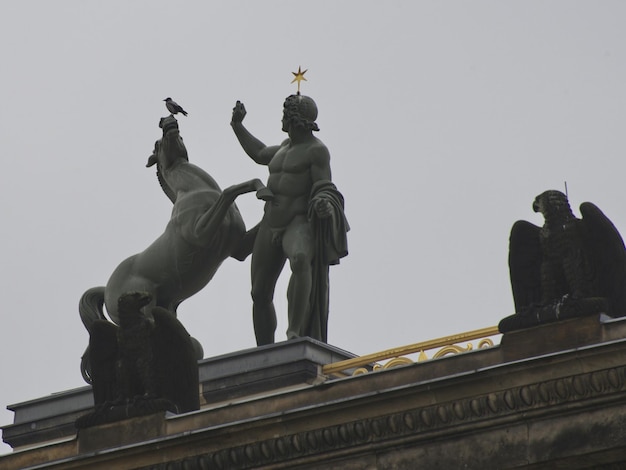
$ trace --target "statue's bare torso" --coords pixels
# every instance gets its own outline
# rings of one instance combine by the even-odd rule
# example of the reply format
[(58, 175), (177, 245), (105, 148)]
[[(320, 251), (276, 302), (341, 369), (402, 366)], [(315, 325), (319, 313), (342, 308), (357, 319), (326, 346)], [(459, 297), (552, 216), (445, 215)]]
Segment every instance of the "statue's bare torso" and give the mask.
[(313, 180), (311, 169), (314, 163), (315, 149), (324, 145), (315, 137), (312, 141), (293, 145), (289, 140), (285, 140), (268, 164), (269, 174), (267, 185), (274, 195), (274, 200), (266, 204), (264, 219), (268, 226), (274, 229), (286, 228), (298, 216), (306, 217)]

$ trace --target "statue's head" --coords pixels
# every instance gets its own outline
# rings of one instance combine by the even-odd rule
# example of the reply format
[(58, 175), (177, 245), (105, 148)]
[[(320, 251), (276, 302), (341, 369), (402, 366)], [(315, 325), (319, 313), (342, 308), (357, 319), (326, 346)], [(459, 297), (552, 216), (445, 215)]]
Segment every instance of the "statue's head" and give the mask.
[(309, 97), (298, 94), (287, 97), (284, 103), (283, 124), (283, 130), (287, 131), (289, 127), (299, 128), (310, 131), (320, 131), (316, 123), (315, 123), (318, 113), (317, 107), (314, 101)]
[(540, 213), (545, 216), (560, 214), (571, 214), (571, 209), (567, 197), (564, 193), (556, 190), (548, 190), (537, 196), (534, 201), (533, 206), (533, 210)]
[(180, 134), (177, 120), (172, 116), (159, 119), (159, 126), (163, 131), (162, 138), (156, 141), (153, 152), (145, 166), (149, 167), (157, 163), (160, 164), (161, 169), (166, 169), (181, 158), (188, 162), (188, 154), (182, 138)]

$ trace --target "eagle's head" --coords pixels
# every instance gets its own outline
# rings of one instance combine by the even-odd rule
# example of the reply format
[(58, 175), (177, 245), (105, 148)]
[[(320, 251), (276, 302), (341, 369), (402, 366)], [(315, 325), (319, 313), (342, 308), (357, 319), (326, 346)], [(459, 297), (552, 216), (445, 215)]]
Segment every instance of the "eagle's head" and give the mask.
[(118, 307), (120, 326), (124, 327), (136, 324), (142, 320), (144, 316), (142, 309), (152, 301), (152, 296), (146, 292), (129, 292), (121, 295), (118, 300)]
[(548, 190), (537, 196), (533, 203), (533, 210), (542, 214), (547, 219), (558, 217), (564, 217), (573, 216), (567, 197), (564, 193), (556, 190)]

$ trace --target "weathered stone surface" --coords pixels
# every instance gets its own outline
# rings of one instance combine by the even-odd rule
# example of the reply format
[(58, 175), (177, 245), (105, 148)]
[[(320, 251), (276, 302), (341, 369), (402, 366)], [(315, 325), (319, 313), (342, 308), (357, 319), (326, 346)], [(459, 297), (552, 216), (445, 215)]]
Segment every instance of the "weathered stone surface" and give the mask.
[[(500, 346), (338, 380), (328, 380), (226, 402), (207, 404), (199, 412), (162, 417), (145, 439), (124, 445), (110, 437), (83, 443), (80, 435), (78, 448), (60, 444), (45, 447), (58, 459), (64, 458), (57, 468), (118, 468), (300, 469), (481, 469), (626, 468), (626, 321), (601, 322), (599, 318), (585, 320), (586, 334), (578, 334), (579, 321), (559, 323), (571, 334), (554, 335), (556, 344), (535, 344), (506, 339)], [(0, 460), (0, 468), (19, 468), (44, 462), (44, 453), (34, 450)], [(137, 440), (136, 426), (128, 420), (127, 441)], [(568, 348), (552, 351), (561, 344)], [(576, 346), (570, 338), (580, 338)], [(88, 444), (91, 453), (82, 452)], [(517, 356), (512, 353), (522, 344)], [(104, 428), (106, 436), (113, 428)]]
[[(263, 392), (276, 391), (284, 388), (305, 385), (321, 380), (320, 366), (351, 358), (355, 355), (335, 347), (307, 338), (299, 339), (227, 354), (199, 361), (200, 397), (205, 405), (225, 400), (240, 399)], [(93, 395), (89, 386), (80, 388), (9, 406), (10, 410), (14, 411), (14, 423), (3, 427), (3, 440), (14, 448), (36, 445), (47, 441), (70, 438), (76, 435), (75, 421), (80, 416), (88, 412), (94, 405)]]
[(78, 437), (78, 452), (83, 454), (97, 451), (103, 448), (112, 448), (125, 446), (154, 439), (165, 434), (165, 412), (160, 412), (152, 415), (131, 418), (113, 423), (109, 423), (94, 427), (80, 429)]

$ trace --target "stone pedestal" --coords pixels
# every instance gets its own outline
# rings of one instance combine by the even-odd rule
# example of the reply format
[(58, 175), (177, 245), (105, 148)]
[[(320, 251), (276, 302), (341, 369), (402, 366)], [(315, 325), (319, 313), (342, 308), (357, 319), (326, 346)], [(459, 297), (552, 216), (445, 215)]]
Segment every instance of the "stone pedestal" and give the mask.
[[(338, 348), (309, 338), (299, 338), (294, 340), (239, 351), (199, 361), (199, 371), (201, 403), (204, 407), (226, 401), (243, 400), (254, 395), (310, 385), (321, 379), (321, 369), (323, 365), (355, 357), (354, 355)], [(2, 427), (3, 441), (15, 448), (35, 445), (39, 443), (67, 439), (76, 435), (75, 420), (80, 416), (89, 412), (93, 406), (91, 387), (87, 386), (81, 388), (55, 394), (42, 398), (8, 406), (14, 413), (14, 424)]]

